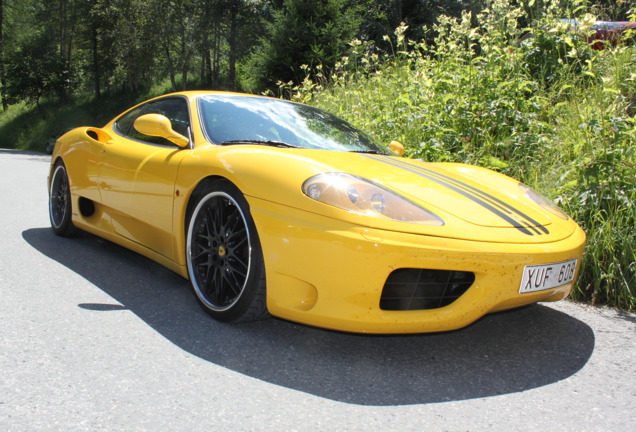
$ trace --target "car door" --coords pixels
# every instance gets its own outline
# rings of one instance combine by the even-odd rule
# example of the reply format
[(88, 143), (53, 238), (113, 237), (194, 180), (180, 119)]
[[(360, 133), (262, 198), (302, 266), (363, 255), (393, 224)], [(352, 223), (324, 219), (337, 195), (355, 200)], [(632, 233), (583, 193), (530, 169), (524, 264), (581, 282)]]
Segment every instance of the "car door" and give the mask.
[(115, 122), (112, 143), (104, 145), (99, 171), (99, 185), (103, 204), (110, 214), (113, 228), (116, 233), (144, 246), (170, 259), (174, 259), (172, 224), (173, 206), (175, 190), (174, 186), (181, 160), (190, 150), (180, 148), (174, 144), (160, 137), (143, 135), (134, 128), (134, 120), (141, 115), (153, 113), (165, 115), (171, 122), (173, 129), (185, 136), (189, 137), (190, 120), (188, 101), (183, 97), (169, 97), (150, 102), (127, 113)]

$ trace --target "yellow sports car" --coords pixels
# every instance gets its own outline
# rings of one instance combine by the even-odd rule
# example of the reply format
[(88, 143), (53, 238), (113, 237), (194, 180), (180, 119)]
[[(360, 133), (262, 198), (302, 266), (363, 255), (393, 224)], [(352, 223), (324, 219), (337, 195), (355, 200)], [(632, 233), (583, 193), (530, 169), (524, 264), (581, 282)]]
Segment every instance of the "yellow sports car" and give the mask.
[(405, 333), (453, 330), (467, 325), (488, 313), (538, 302), (565, 299), (574, 285), (586, 238), (579, 226), (547, 199), (512, 178), (480, 167), (450, 163), (430, 163), (399, 157), (405, 151), (399, 143), (392, 143), (389, 150), (336, 116), (313, 107), (265, 97), (222, 92), (185, 92), (161, 96), (133, 107), (102, 128), (80, 127), (65, 134), (55, 144), (49, 178), (49, 209), (53, 232), (67, 237), (79, 228), (145, 255), (190, 280), (198, 302), (215, 319), (232, 322), (255, 320), (271, 315), (311, 325), (352, 332)]

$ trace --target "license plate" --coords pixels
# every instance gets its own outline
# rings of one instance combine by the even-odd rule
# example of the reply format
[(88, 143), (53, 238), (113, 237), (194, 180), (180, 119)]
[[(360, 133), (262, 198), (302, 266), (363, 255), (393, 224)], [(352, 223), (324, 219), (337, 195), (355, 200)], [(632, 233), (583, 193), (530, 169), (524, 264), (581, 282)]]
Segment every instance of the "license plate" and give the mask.
[(574, 259), (557, 263), (539, 265), (525, 266), (519, 290), (520, 294), (546, 290), (558, 287), (573, 281), (576, 270), (578, 259)]

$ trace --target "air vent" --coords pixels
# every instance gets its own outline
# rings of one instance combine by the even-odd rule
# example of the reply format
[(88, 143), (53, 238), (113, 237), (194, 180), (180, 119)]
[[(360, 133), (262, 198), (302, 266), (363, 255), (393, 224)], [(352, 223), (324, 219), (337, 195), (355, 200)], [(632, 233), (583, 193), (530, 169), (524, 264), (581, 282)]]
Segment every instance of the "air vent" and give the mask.
[(393, 271), (389, 276), (384, 286), (380, 302), (380, 308), (384, 310), (419, 310), (436, 309), (449, 305), (463, 295), (473, 283), (475, 279), (474, 273), (470, 272), (424, 269), (410, 269), (406, 268)]
[(94, 128), (90, 127), (91, 128), (85, 128), (84, 133), (92, 139), (101, 143), (108, 143), (112, 142), (112, 138), (103, 130), (98, 128)]

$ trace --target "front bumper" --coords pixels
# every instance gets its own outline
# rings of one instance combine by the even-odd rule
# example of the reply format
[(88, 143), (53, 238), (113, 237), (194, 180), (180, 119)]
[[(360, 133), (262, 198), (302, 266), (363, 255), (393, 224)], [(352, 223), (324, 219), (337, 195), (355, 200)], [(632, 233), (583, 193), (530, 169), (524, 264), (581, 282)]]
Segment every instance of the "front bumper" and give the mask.
[[(488, 313), (522, 306), (540, 301), (556, 301), (567, 297), (573, 287), (571, 283), (552, 289), (533, 293), (518, 294), (524, 266), (560, 262), (575, 258), (581, 258), (585, 240), (585, 233), (578, 227), (570, 237), (556, 242), (539, 244), (513, 244), (480, 242), (418, 235), (361, 227), (322, 216), (248, 197), (262, 246), (267, 276), (267, 306), (272, 315), (310, 325), (351, 332), (388, 333), (416, 333), (454, 330), (470, 324)], [(473, 272), (476, 280), (463, 295), (448, 306), (431, 310), (390, 311), (380, 309), (380, 299), (385, 281), (392, 271), (400, 268), (420, 268)]]

